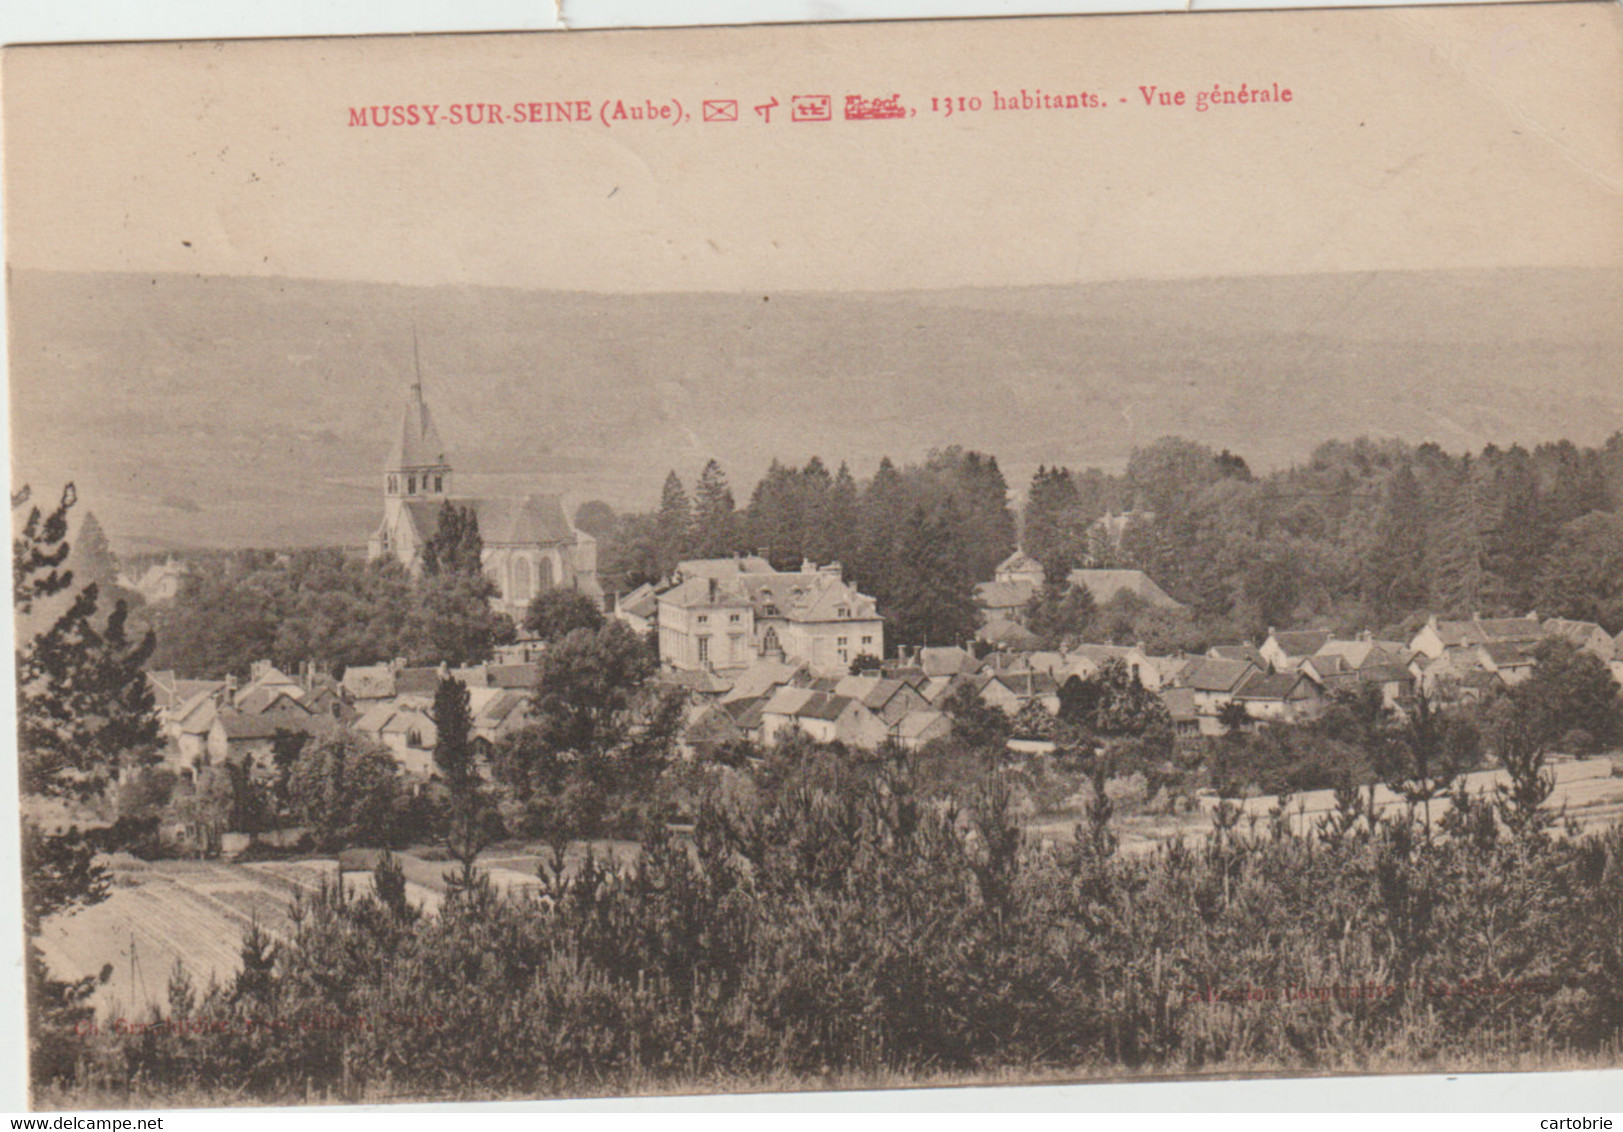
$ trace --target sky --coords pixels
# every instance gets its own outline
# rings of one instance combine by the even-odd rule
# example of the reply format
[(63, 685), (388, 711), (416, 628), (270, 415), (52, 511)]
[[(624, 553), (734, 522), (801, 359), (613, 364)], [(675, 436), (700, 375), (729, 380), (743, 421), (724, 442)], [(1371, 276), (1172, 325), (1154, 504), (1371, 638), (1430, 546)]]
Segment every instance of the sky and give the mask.
[[(1623, 27), (1616, 5), (1549, 4), (1485, 8), (1390, 9), (479, 36), (15, 48), (4, 56), (7, 257), (12, 266), (55, 270), (267, 275), (416, 284), (479, 284), (595, 292), (865, 290), (1076, 283), (1115, 279), (1521, 266), (1617, 266), (1623, 258)], [(481, 103), (580, 100), (636, 104), (679, 102), (691, 121), (370, 128), (349, 125), (352, 106)], [(1100, 109), (994, 111), (994, 91), (1094, 93)], [(1290, 103), (1193, 109), (1196, 90), (1244, 84), (1291, 89)], [(916, 115), (901, 121), (842, 121), (848, 95), (895, 96)], [(834, 122), (788, 122), (791, 95), (830, 93)], [(737, 99), (739, 122), (702, 122), (702, 99)], [(930, 113), (930, 100), (980, 97), (980, 112)], [(1141, 88), (1185, 92), (1185, 106), (1145, 107)], [(778, 100), (771, 125), (750, 107)]]

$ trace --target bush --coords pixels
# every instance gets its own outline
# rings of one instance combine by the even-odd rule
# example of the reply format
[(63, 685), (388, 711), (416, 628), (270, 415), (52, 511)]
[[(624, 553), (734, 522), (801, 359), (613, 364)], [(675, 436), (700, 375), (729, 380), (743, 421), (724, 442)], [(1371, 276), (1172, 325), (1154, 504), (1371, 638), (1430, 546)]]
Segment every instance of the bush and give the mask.
[[(1266, 1066), (1315, 1070), (1397, 1059), (1410, 1068), (1493, 1063), (1533, 1050), (1607, 1051), (1623, 1021), (1623, 832), (1562, 842), (1538, 834), (1426, 839), (1406, 820), (1291, 836), (1233, 830), (1193, 850), (1177, 843), (1133, 859), (1101, 854), (1091, 840), (1054, 852), (1024, 845), (1010, 822), (1007, 782), (990, 777), (962, 803), (922, 794), (906, 764), (890, 762), (821, 786), (802, 781), (769, 794), (702, 806), (689, 844), (649, 824), (637, 866), (623, 871), (592, 858), (542, 882), (546, 902), (497, 896), (478, 879), (453, 891), (437, 915), (417, 917), (399, 903), (325, 890), (305, 906), (273, 966), (260, 954), (251, 985), (211, 990), (188, 1013), (219, 1032), (161, 1032), (106, 1049), (85, 1038), (87, 1058), (117, 1055), (118, 1073), (167, 1087), (236, 1088), (269, 1100), (326, 1090), (342, 1096), (564, 1093), (837, 1073), (1179, 1070)], [(365, 1028), (313, 1022), (368, 1019)]]

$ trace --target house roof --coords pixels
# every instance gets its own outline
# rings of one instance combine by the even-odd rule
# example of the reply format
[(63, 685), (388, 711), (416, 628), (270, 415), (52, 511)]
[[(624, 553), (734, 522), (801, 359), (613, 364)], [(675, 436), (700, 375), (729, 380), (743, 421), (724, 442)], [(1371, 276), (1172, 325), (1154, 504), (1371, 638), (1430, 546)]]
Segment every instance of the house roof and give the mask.
[(775, 691), (766, 700), (762, 707), (763, 714), (770, 714), (790, 716), (796, 715), (813, 696), (824, 694), (809, 688), (782, 686)]
[(1255, 645), (1245, 643), (1237, 644), (1216, 645), (1207, 650), (1207, 656), (1212, 659), (1248, 661), (1260, 669), (1266, 667), (1266, 662)]
[(731, 689), (721, 698), (725, 701), (751, 699), (769, 695), (773, 689), (789, 682), (801, 672), (800, 666), (772, 658), (758, 658), (734, 678)]
[(425, 712), (407, 709), (395, 711), (379, 731), (385, 734), (404, 734), (414, 731), (418, 733), (422, 746), (432, 746), (436, 739), (437, 733), (431, 716)]
[(330, 716), (316, 715), (300, 710), (272, 710), (256, 714), (248, 714), (229, 709), (218, 712), (215, 725), (223, 731), (228, 741), (240, 741), (272, 738), (278, 731), (290, 731), (322, 736), (332, 731), (337, 724)]
[(994, 581), (978, 583), (974, 588), (975, 600), (982, 607), (988, 609), (1023, 609), (1028, 605), (1037, 592), (1037, 588), (1031, 581)]
[(646, 583), (620, 597), (617, 606), (618, 610), (632, 616), (643, 618), (650, 618), (657, 612), (658, 602), (658, 595), (653, 586)]
[(1131, 569), (1075, 569), (1067, 576), (1070, 584), (1088, 589), (1096, 605), (1105, 605), (1124, 592), (1131, 593), (1153, 606), (1171, 610), (1185, 609), (1184, 605), (1174, 599), (1142, 571)]
[(832, 572), (816, 571), (753, 573), (717, 577), (711, 576), (689, 577), (661, 593), (659, 601), (686, 609), (751, 607), (758, 618), (780, 618), (797, 622), (818, 622), (877, 619), (879, 615), (871, 597), (864, 595)]
[(276, 686), (255, 688), (237, 699), (235, 706), (237, 710), (246, 714), (261, 714), (274, 709), (299, 711), (310, 715), (309, 709), (300, 702), (301, 697), (295, 694), (294, 689)]
[(1469, 620), (1436, 620), (1433, 627), (1444, 646), (1480, 644), (1495, 640), (1533, 641), (1544, 635), (1543, 627), (1535, 618), (1473, 618)]
[(684, 579), (734, 577), (745, 574), (768, 574), (776, 572), (770, 562), (758, 555), (743, 555), (730, 558), (683, 560), (678, 563), (675, 572)]
[(853, 706), (860, 706), (854, 698), (827, 693), (815, 693), (800, 709), (796, 714), (798, 718), (806, 718), (827, 721), (835, 721), (845, 712)]
[(509, 689), (530, 689), (536, 685), (539, 674), (539, 667), (533, 663), (526, 664), (492, 665), (486, 666), (487, 686)]
[(395, 675), (395, 695), (423, 695), (432, 696), (437, 692), (442, 672), (438, 667), (420, 667), (400, 668)]
[(1311, 656), (1316, 653), (1328, 642), (1332, 639), (1333, 634), (1327, 630), (1296, 630), (1270, 633), (1270, 639), (1286, 656), (1294, 658)]
[(179, 707), (173, 714), (182, 733), (193, 734), (207, 734), (219, 712), (219, 702), (215, 693), (206, 691), (197, 693)]
[(356, 730), (374, 734), (381, 733), (384, 726), (398, 709), (393, 704), (384, 702), (372, 705), (355, 721), (354, 726)]
[(752, 698), (720, 702), (719, 705), (730, 714), (741, 731), (750, 731), (760, 728), (763, 710), (767, 702), (767, 697), (754, 697)]
[(353, 699), (381, 699), (391, 697), (395, 694), (395, 672), (389, 665), (371, 665), (367, 666), (352, 666), (346, 669), (342, 682), (343, 690)]
[(1235, 694), (1236, 698), (1247, 700), (1286, 700), (1299, 684), (1305, 681), (1311, 686), (1312, 682), (1300, 672), (1290, 672), (1268, 673), (1254, 672), (1238, 689)]
[(1040, 562), (1032, 556), (1021, 549), (1017, 549), (994, 568), (996, 573), (1022, 573), (1035, 572), (1039, 574), (1043, 573), (1044, 568)]
[(477, 727), (496, 727), (505, 723), (520, 709), (527, 704), (527, 697), (520, 693), (508, 691), (500, 691), (475, 715), (474, 722)]
[(416, 468), (443, 466), (447, 464), (444, 446), (435, 426), (428, 406), (424, 399), (420, 382), (414, 382), (409, 386), (407, 401), (401, 424), (388, 458), (385, 470), (389, 471)]
[(994, 618), (987, 621), (976, 633), (977, 639), (989, 644), (1006, 649), (1018, 649), (1030, 647), (1040, 643), (1040, 638), (1026, 627), (1014, 621), (1001, 618)]
[(1496, 667), (1532, 665), (1536, 663), (1536, 657), (1519, 641), (1508, 641), (1498, 640), (1485, 643), (1479, 646), (1481, 652), (1487, 656)]
[(912, 687), (912, 682), (896, 679), (865, 675), (861, 676), (846, 676), (837, 681), (832, 690), (836, 694), (848, 696), (857, 699), (870, 710), (879, 711), (903, 690)]
[(916, 739), (933, 730), (950, 728), (950, 722), (944, 713), (926, 708), (907, 713), (895, 725), (894, 730), (898, 737)]
[(1233, 692), (1248, 676), (1259, 672), (1258, 668), (1247, 661), (1225, 660), (1210, 658), (1192, 658), (1179, 675), (1180, 685), (1202, 692), (1226, 693)]
[(927, 647), (920, 650), (918, 656), (919, 665), (927, 677), (947, 676), (978, 671), (980, 664), (973, 655), (957, 645), (944, 647)]

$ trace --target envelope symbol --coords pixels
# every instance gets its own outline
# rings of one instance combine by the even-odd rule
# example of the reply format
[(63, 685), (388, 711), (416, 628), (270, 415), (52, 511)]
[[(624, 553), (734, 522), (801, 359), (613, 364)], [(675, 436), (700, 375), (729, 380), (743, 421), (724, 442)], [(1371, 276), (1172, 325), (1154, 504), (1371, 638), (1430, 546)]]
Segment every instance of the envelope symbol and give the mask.
[(702, 116), (704, 122), (736, 122), (738, 118), (738, 103), (734, 98), (724, 100), (704, 100), (702, 107)]

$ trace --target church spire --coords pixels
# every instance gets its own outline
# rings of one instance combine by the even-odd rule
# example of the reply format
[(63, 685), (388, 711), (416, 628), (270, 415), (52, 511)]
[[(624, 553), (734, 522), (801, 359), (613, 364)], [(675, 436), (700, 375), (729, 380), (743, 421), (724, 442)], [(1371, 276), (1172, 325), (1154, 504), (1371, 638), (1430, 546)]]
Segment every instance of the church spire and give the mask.
[(401, 425), (385, 466), (386, 494), (392, 497), (442, 496), (448, 492), (451, 469), (442, 442), (423, 394), (419, 351), (415, 327), (413, 331), (414, 366)]

